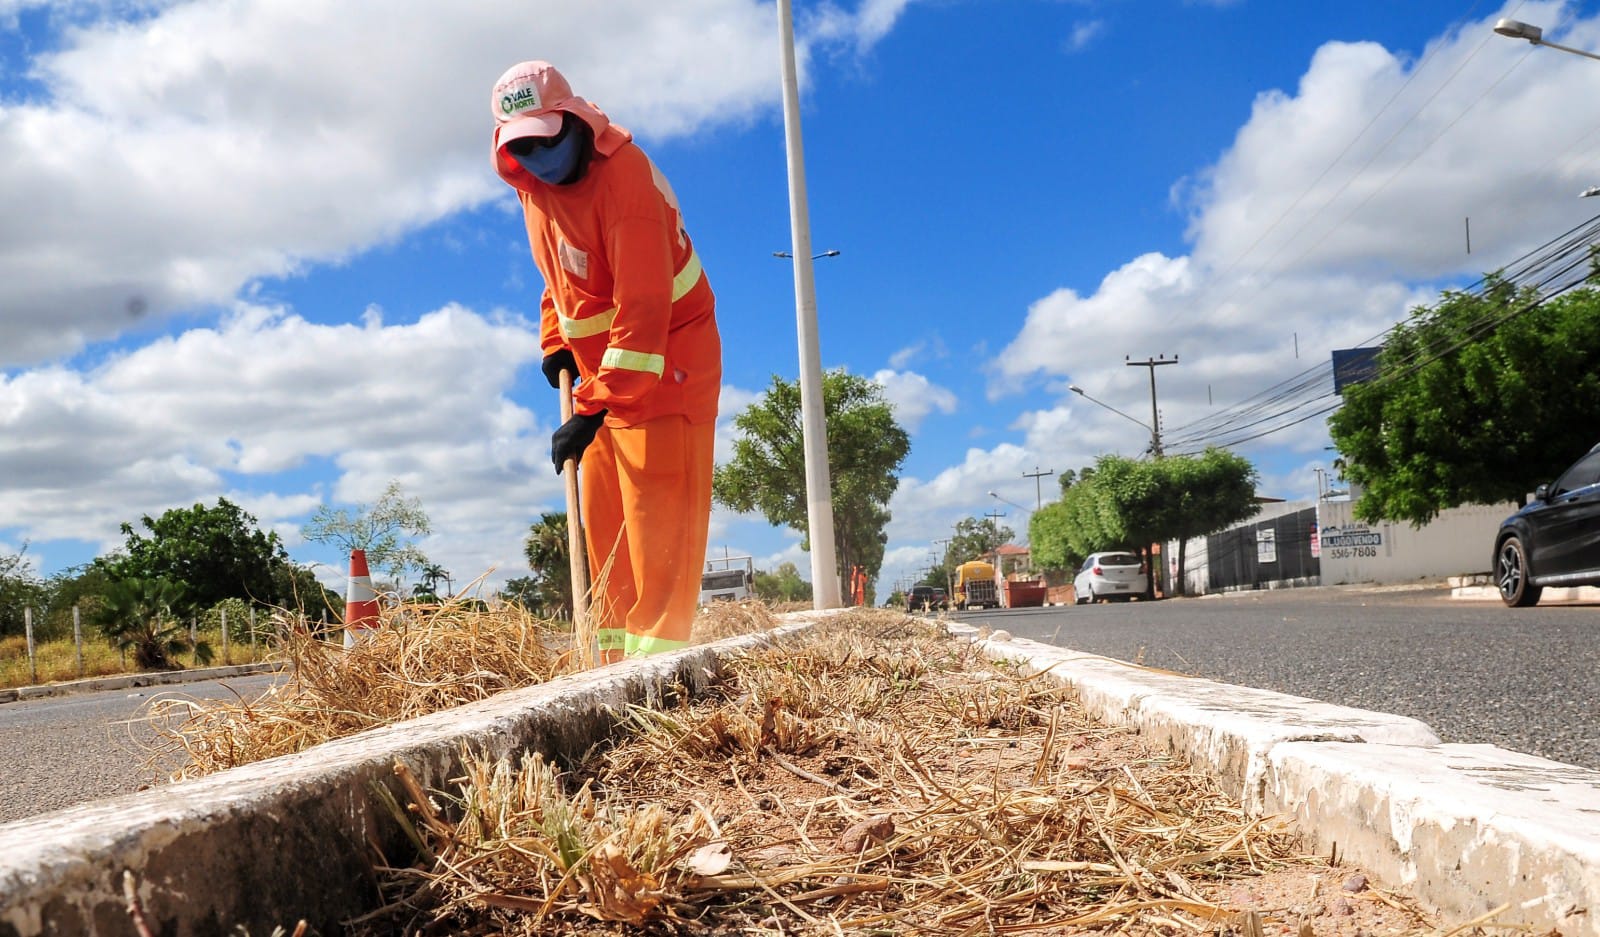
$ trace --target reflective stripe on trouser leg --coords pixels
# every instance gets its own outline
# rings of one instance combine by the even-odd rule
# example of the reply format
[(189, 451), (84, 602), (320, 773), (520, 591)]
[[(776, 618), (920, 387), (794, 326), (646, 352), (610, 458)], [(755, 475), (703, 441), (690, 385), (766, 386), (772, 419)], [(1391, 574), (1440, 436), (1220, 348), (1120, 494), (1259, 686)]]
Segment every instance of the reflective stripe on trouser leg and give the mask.
[(636, 590), (635, 603), (626, 616), (626, 650), (629, 657), (678, 649), (687, 645), (698, 604), (710, 511), (715, 423), (694, 424), (675, 414), (611, 432), (624, 522), (623, 536)]
[(625, 648), (625, 624), (627, 612), (635, 603), (635, 587), (625, 539), (621, 534), (623, 525), (622, 502), (610, 427), (602, 426), (583, 455), (580, 468), (581, 508), (590, 578), (590, 614), (596, 627), (601, 663), (619, 660)]

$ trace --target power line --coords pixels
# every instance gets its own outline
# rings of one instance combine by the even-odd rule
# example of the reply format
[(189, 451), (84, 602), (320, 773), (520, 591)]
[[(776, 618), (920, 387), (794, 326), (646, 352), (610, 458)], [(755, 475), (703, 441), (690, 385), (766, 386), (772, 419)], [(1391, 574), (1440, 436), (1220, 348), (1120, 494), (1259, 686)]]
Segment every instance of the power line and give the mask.
[[(1501, 325), (1585, 283), (1594, 243), (1600, 236), (1600, 215), (1562, 234), (1504, 268), (1497, 281), (1519, 291), (1533, 290), (1532, 299), (1503, 311), (1491, 309), (1461, 327), (1462, 338), (1442, 349), (1417, 349), (1405, 357), (1387, 360), (1385, 373), (1376, 380), (1385, 381), (1400, 379), (1492, 332)], [(1341, 402), (1325, 403), (1331, 397), (1337, 397), (1324, 382), (1332, 368), (1331, 363), (1312, 367), (1216, 417), (1209, 417), (1184, 427), (1189, 431), (1169, 441), (1169, 445), (1197, 451), (1209, 445), (1233, 446), (1276, 433), (1337, 409)], [(1483, 296), (1491, 283), (1485, 276), (1461, 294)], [(1403, 324), (1399, 322), (1373, 339), (1387, 337)]]
[[(1172, 433), (1180, 443), (1188, 443), (1239, 426), (1241, 421), (1319, 385), (1324, 377), (1331, 375), (1331, 362), (1321, 362), (1231, 407), (1181, 426)], [(1521, 256), (1502, 267), (1501, 280), (1513, 284), (1528, 279), (1551, 262), (1553, 258), (1562, 257), (1581, 246), (1586, 248), (1596, 235), (1596, 219), (1589, 219)], [(1364, 346), (1383, 339), (1399, 327), (1398, 323), (1360, 344)], [(1464, 292), (1481, 289), (1488, 281), (1486, 277), (1472, 283)]]

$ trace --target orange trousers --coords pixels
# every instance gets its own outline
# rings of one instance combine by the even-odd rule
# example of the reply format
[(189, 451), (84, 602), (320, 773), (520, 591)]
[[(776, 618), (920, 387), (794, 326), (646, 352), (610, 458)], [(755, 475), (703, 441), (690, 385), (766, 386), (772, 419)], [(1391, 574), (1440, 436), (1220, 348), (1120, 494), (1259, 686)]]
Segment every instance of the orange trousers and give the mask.
[(602, 427), (582, 457), (580, 481), (582, 518), (592, 581), (590, 612), (597, 624), (601, 663), (686, 647), (698, 605), (708, 535), (715, 434), (715, 422), (692, 423), (680, 415), (668, 415), (626, 428)]

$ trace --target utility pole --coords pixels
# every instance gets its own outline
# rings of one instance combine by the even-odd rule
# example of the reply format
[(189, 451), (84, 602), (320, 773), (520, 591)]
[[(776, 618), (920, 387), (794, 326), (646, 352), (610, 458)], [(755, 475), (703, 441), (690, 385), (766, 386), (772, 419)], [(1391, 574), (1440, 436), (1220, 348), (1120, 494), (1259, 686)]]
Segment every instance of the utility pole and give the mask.
[(1039, 480), (1041, 476), (1049, 476), (1054, 474), (1054, 470), (1040, 471), (1036, 464), (1035, 472), (1031, 473), (1023, 473), (1024, 478), (1033, 478), (1036, 483), (1036, 511), (1042, 506), (1042, 495)]
[(1152, 457), (1158, 459), (1162, 457), (1159, 427), (1159, 412), (1157, 406), (1157, 397), (1155, 373), (1155, 368), (1159, 366), (1178, 364), (1178, 355), (1168, 360), (1163, 353), (1159, 358), (1142, 361), (1132, 361), (1125, 355), (1126, 366), (1140, 366), (1149, 368), (1152, 410)]

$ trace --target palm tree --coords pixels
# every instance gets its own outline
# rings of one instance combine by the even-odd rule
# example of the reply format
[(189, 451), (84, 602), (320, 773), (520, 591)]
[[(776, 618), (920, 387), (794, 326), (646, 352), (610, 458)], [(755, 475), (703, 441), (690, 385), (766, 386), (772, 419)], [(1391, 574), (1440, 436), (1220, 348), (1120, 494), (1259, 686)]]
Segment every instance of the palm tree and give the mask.
[(451, 578), (449, 572), (439, 565), (434, 563), (427, 563), (422, 567), (419, 579), (426, 592), (436, 597), (438, 596), (438, 585), (441, 580), (446, 583), (448, 592), (451, 584)]
[(213, 655), (211, 647), (205, 642), (192, 643), (187, 630), (181, 625), (175, 612), (184, 600), (184, 586), (169, 580), (131, 578), (108, 581), (96, 613), (96, 619), (102, 630), (120, 650), (133, 650), (136, 666), (148, 670), (182, 669), (176, 658), (181, 652), (192, 651), (199, 663), (209, 663)]
[(559, 610), (571, 619), (573, 603), (569, 558), (567, 514), (563, 512), (545, 512), (537, 523), (533, 524), (525, 541), (525, 553), (537, 590), (539, 601), (547, 614), (555, 614)]

